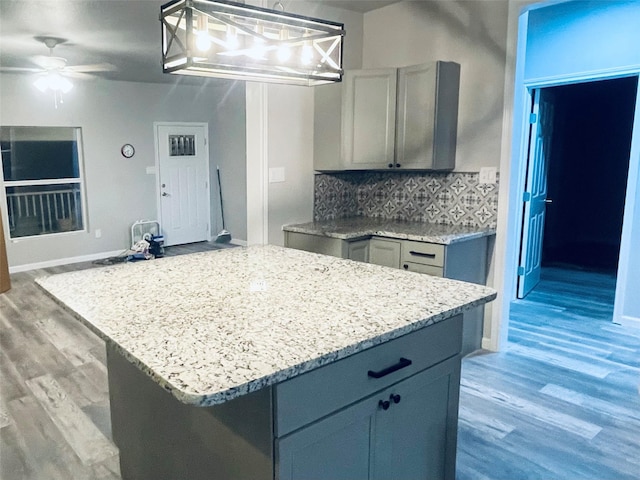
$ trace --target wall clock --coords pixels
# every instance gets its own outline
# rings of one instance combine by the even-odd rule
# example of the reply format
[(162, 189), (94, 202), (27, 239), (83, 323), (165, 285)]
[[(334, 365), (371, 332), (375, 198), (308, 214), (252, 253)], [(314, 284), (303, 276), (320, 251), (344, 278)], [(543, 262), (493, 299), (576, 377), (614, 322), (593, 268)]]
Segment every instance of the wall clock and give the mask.
[(124, 144), (121, 148), (121, 152), (122, 156), (126, 158), (130, 158), (134, 156), (135, 152), (133, 145), (129, 144)]

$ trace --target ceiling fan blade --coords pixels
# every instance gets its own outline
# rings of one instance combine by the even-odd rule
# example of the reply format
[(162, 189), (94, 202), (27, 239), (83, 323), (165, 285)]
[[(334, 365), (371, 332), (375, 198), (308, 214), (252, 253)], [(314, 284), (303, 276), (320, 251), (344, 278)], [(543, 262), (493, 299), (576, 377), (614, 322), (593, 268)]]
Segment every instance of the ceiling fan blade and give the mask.
[(79, 72), (71, 70), (65, 69), (60, 72), (63, 76), (65, 76), (71, 78), (80, 79), (85, 80), (94, 79), (97, 78), (93, 75), (89, 73), (88, 73)]
[(60, 69), (64, 68), (67, 62), (64, 58), (60, 57), (48, 56), (37, 55), (29, 58), (35, 64), (46, 70)]
[(107, 72), (110, 71), (115, 71), (116, 67), (109, 63), (101, 63), (97, 64), (75, 65), (66, 67), (65, 71), (80, 73)]
[(35, 73), (42, 72), (43, 70), (39, 68), (34, 68), (12, 67), (0, 67), (0, 71), (2, 72), (13, 73)]

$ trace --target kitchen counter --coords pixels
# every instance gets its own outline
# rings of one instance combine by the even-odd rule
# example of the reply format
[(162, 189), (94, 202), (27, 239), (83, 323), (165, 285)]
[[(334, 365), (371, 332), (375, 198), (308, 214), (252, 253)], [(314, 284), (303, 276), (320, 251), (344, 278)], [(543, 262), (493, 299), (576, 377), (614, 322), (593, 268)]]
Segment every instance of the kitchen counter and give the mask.
[(266, 246), (229, 249), (66, 273), (38, 279), (37, 283), (128, 360), (181, 402), (201, 406), (215, 405), (294, 377), (437, 322), (494, 299), (497, 292), (483, 286), (406, 272), (285, 248)]
[(494, 235), (495, 229), (480, 229), (472, 227), (456, 226), (430, 223), (403, 221), (395, 221), (377, 218), (363, 217), (346, 217), (348, 218), (288, 225), (283, 226), (283, 230), (292, 232), (323, 236), (345, 240), (352, 240), (374, 236), (433, 243), (447, 245), (476, 238)]

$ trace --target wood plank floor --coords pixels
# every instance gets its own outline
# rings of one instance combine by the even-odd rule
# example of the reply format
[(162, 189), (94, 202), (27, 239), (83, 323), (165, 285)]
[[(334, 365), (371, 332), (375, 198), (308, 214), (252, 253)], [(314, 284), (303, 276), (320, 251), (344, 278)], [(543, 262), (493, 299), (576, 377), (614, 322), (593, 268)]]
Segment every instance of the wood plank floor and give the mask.
[[(610, 322), (615, 279), (601, 275), (548, 269), (540, 286), (526, 299), (512, 305), (510, 345), (506, 353), (479, 353), (464, 359), (460, 408), (458, 479), (631, 479), (640, 477), (640, 332), (621, 328)], [(12, 275), (12, 291), (0, 296), (0, 476), (1, 480), (119, 479), (118, 454), (111, 440), (104, 346), (99, 339), (42, 293), (32, 280), (40, 275), (96, 266), (92, 264), (77, 264)], [(215, 244), (200, 244), (167, 250), (167, 256), (214, 248)]]
[(509, 345), (505, 352), (475, 354), (464, 359), (461, 390), (458, 465), (458, 479), (583, 479), (604, 480), (640, 478), (640, 331), (611, 323), (615, 284), (615, 276), (576, 270), (544, 269), (541, 283), (526, 299), (513, 302), (510, 317)]

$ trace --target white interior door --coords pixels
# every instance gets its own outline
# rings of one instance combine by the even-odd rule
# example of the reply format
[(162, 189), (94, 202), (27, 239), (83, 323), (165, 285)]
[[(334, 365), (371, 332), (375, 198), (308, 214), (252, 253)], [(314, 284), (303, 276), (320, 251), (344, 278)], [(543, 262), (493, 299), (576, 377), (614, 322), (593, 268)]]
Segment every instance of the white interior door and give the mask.
[(542, 89), (535, 89), (534, 94), (534, 99), (531, 117), (531, 125), (524, 200), (523, 228), (518, 275), (518, 285), (517, 298), (523, 298), (540, 282), (542, 249), (547, 198), (547, 170), (552, 131), (553, 105), (548, 98), (548, 93)]
[(209, 161), (206, 124), (187, 125), (157, 124), (157, 142), (160, 202), (160, 222), (166, 245), (176, 245), (208, 240), (210, 236), (209, 220), (210, 216)]

